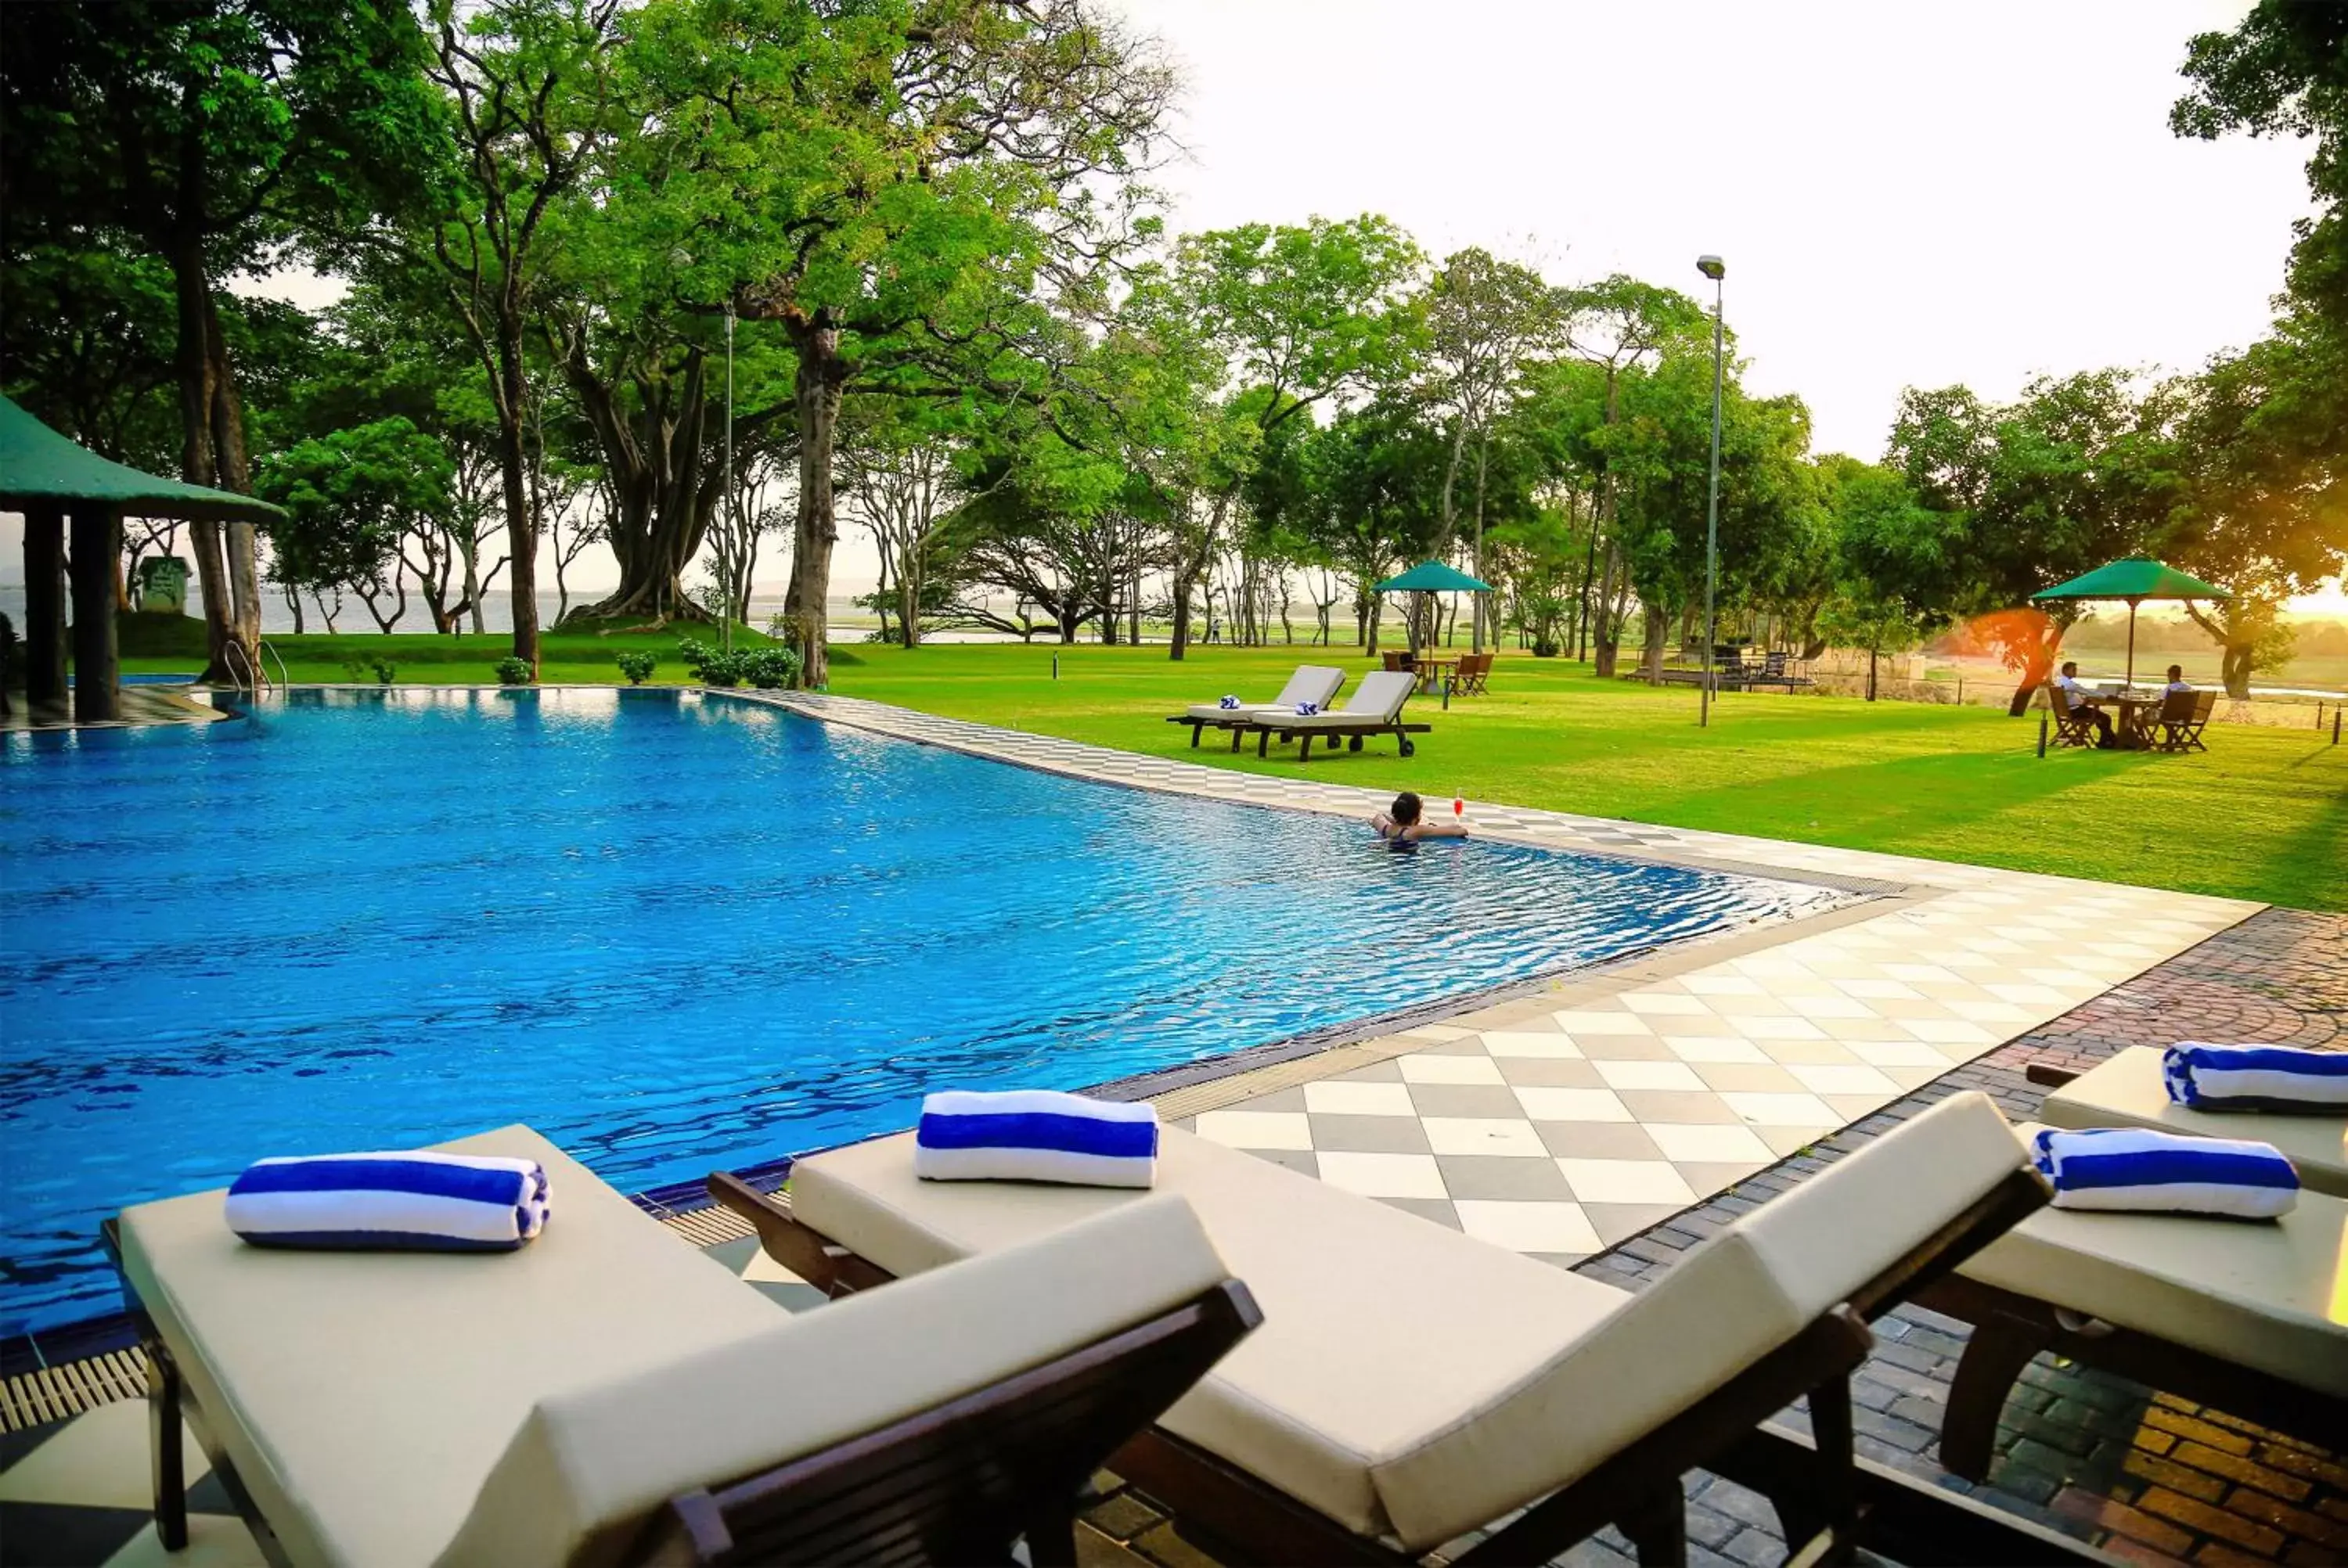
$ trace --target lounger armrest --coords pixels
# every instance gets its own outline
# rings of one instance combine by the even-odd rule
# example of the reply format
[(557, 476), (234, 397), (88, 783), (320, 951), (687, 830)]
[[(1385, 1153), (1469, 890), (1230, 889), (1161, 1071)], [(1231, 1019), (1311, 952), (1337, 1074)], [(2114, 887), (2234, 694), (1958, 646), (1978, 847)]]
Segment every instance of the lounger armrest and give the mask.
[(1034, 1240), (809, 1311), (757, 1336), (613, 1381), (589, 1382), (540, 1401), (509, 1445), (441, 1563), (448, 1565), (618, 1562), (670, 1497), (736, 1481), (841, 1443), (998, 1382), (1165, 1312), (1226, 1283), (1230, 1273), (1181, 1197), (1159, 1194)]

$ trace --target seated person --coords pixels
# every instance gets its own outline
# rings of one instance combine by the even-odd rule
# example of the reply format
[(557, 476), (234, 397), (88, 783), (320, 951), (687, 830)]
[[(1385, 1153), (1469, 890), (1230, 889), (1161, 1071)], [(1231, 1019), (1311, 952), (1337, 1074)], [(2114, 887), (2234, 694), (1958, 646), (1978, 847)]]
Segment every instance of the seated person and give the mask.
[(1406, 844), (1431, 838), (1466, 838), (1469, 830), (1458, 824), (1428, 824), (1423, 820), (1423, 803), (1416, 794), (1406, 791), (1398, 794), (1389, 810), (1375, 814), (1370, 821), (1382, 838), (1391, 844)]
[(2168, 681), (2164, 690), (2164, 695), (2173, 695), (2180, 693), (2189, 693), (2195, 691), (2194, 687), (2183, 679), (2181, 666), (2173, 664), (2167, 671)]
[(2098, 731), (2098, 748), (2108, 749), (2116, 744), (2111, 719), (2096, 705), (2077, 679), (2076, 661), (2065, 661), (2053, 683), (2053, 700), (2060, 703), (2065, 713), (2084, 716)]

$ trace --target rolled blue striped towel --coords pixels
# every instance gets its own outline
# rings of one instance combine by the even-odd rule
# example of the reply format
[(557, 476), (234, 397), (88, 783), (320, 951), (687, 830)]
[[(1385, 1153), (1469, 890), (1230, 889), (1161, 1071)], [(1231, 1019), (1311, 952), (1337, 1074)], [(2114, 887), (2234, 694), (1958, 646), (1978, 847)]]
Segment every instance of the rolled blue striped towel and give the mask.
[(1218, 698), (1217, 706), (1221, 711), (1235, 711), (1242, 705), (1236, 695), (1227, 694)]
[(544, 1227), (550, 1212), (547, 1176), (539, 1163), (527, 1159), (416, 1152), (382, 1152), (259, 1160), (238, 1177), (226, 1196), (226, 1219), (231, 1229), (252, 1245), (285, 1247), (439, 1251), (512, 1251), (530, 1241)]
[(1321, 711), (1319, 704), (1309, 702), (1296, 703), (1295, 715), (1307, 717), (1318, 715)]
[(916, 1135), (914, 1168), (917, 1178), (938, 1181), (992, 1180), (1142, 1188), (1153, 1185), (1159, 1132), (1155, 1107), (1146, 1102), (1117, 1102), (1049, 1091), (942, 1091), (926, 1096)]
[(2189, 1041), (2170, 1045), (2164, 1053), (2163, 1077), (2171, 1102), (2202, 1111), (2260, 1111), (2286, 1113), (2348, 1115), (2348, 1052), (2327, 1052), (2276, 1046), (2213, 1044)]
[(2301, 1183), (2291, 1163), (2271, 1145), (2254, 1142), (2191, 1137), (2146, 1129), (2045, 1130), (2034, 1134), (2034, 1163), (2054, 1186), (2053, 1206), (2068, 1209), (2168, 1212), (2242, 1218), (2272, 1218), (2294, 1208)]

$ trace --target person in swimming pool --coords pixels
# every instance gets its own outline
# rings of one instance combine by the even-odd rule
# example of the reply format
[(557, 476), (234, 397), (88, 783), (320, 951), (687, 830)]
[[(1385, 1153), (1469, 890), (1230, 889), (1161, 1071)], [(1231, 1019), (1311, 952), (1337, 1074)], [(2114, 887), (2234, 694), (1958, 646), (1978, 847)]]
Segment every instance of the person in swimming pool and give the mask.
[(1389, 810), (1375, 814), (1370, 821), (1382, 838), (1394, 845), (1432, 838), (1466, 838), (1469, 832), (1462, 824), (1430, 824), (1423, 820), (1423, 803), (1416, 794), (1406, 791), (1399, 794)]

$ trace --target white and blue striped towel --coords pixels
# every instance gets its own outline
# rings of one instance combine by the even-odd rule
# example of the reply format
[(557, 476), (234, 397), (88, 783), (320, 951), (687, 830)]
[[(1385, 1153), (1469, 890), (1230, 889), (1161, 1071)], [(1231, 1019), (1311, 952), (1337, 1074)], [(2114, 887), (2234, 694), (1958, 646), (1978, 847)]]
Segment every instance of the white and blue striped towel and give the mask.
[(1317, 703), (1305, 702), (1296, 704), (1295, 711), (1296, 715), (1304, 717), (1314, 716), (1320, 713), (1321, 708)]
[(2163, 1076), (2169, 1098), (2174, 1103), (2202, 1111), (2261, 1111), (2289, 1113), (2348, 1114), (2348, 1052), (2325, 1052), (2274, 1046), (2221, 1045), (2188, 1041), (2169, 1046), (2164, 1053)]
[(2254, 1142), (2191, 1137), (2144, 1129), (2051, 1130), (2039, 1131), (2033, 1143), (2036, 1165), (2054, 1185), (2053, 1206), (2070, 1209), (2169, 1212), (2242, 1218), (2271, 1218), (2291, 1211), (2301, 1184), (2291, 1163), (2271, 1145)]
[(512, 1251), (526, 1244), (542, 1230), (549, 1214), (548, 1183), (543, 1168), (534, 1160), (417, 1152), (386, 1152), (261, 1160), (240, 1174), (226, 1196), (226, 1218), (231, 1229), (252, 1245), (308, 1248), (453, 1251)]
[(1217, 707), (1222, 711), (1235, 711), (1242, 705), (1237, 695), (1226, 694), (1218, 699)]
[(1138, 1188), (1153, 1185), (1158, 1140), (1157, 1111), (1148, 1102), (1116, 1102), (1048, 1091), (942, 1091), (926, 1096), (916, 1135), (914, 1167), (917, 1177), (928, 1180), (1001, 1180)]

